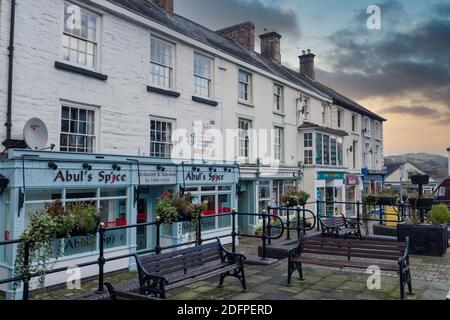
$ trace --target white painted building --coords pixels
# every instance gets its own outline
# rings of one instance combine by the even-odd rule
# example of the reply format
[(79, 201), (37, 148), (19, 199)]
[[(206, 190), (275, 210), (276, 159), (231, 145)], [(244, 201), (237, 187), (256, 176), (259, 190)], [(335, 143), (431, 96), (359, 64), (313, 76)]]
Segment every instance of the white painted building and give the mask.
[[(400, 192), (400, 188), (405, 195), (411, 192), (417, 191), (417, 185), (413, 185), (411, 182), (411, 175), (419, 174), (426, 175), (424, 171), (420, 169), (416, 166), (409, 162), (404, 162), (406, 163), (393, 164), (387, 165), (387, 175), (385, 179), (385, 187), (395, 191)], [(433, 194), (437, 188), (438, 182), (431, 176), (428, 184), (423, 186), (423, 193)]]

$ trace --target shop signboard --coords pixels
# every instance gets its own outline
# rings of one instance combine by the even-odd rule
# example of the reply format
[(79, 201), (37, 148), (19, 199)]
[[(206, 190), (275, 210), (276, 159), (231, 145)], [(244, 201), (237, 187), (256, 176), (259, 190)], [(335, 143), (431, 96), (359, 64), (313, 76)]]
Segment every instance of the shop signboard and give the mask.
[(345, 177), (345, 173), (341, 172), (318, 172), (318, 180), (344, 180)]
[(140, 173), (140, 184), (144, 186), (163, 185), (175, 185), (177, 182), (177, 174), (175, 170), (168, 171), (148, 170), (142, 170)]
[(345, 182), (346, 186), (357, 186), (359, 183), (359, 176), (355, 175), (346, 175)]
[(212, 171), (189, 171), (184, 173), (184, 181), (186, 185), (216, 185), (231, 184), (236, 183), (235, 179), (235, 175), (234, 171), (228, 172), (221, 168), (217, 168)]

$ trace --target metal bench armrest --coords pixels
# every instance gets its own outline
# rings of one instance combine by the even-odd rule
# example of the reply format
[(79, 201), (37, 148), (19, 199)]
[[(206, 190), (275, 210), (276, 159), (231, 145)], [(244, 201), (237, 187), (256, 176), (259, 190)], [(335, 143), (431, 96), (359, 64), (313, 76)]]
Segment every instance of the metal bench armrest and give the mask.
[(141, 286), (145, 284), (146, 281), (150, 280), (157, 281), (161, 281), (166, 284), (168, 284), (168, 281), (165, 277), (157, 275), (152, 274), (145, 269), (137, 254), (134, 254), (137, 263), (138, 269), (139, 281)]
[(219, 238), (217, 238), (217, 240), (222, 252), (222, 261), (226, 260), (230, 263), (241, 264), (243, 264), (246, 260), (247, 259), (245, 255), (237, 253), (233, 253), (227, 250), (222, 244)]

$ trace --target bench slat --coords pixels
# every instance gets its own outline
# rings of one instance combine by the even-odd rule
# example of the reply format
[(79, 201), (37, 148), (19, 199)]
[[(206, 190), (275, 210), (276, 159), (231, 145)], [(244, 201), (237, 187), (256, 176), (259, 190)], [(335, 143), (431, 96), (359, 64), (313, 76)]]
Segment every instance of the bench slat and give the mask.
[(190, 269), (199, 266), (216, 261), (221, 263), (221, 261), (220, 257), (216, 255), (216, 256), (205, 257), (205, 258), (193, 261), (186, 262), (182, 264), (169, 266), (165, 265), (164, 264), (160, 266), (153, 269), (146, 269), (150, 274), (163, 275), (169, 275), (180, 271), (184, 271), (189, 272)]
[[(318, 259), (306, 257), (297, 257), (292, 259), (293, 262), (303, 263), (307, 264), (318, 265), (333, 267), (346, 267), (361, 268), (365, 269), (374, 264), (372, 263), (364, 262), (356, 261), (358, 262), (353, 261), (335, 260)], [(399, 266), (395, 264), (377, 264), (381, 270), (390, 271), (399, 271)]]
[(342, 239), (319, 238), (317, 238), (313, 237), (311, 238), (304, 239), (305, 242), (332, 243), (330, 244), (356, 244), (373, 245), (377, 245), (393, 247), (399, 247), (404, 248), (405, 244), (401, 242), (387, 241), (364, 240)]
[(307, 249), (306, 249), (301, 252), (308, 253), (326, 255), (346, 257), (361, 258), (375, 259), (386, 260), (393, 260), (395, 261), (397, 260), (402, 256), (398, 255), (380, 254), (360, 252), (329, 250)]
[(140, 257), (142, 263), (146, 264), (155, 261), (169, 260), (178, 256), (193, 254), (197, 252), (205, 252), (211, 250), (220, 250), (220, 249), (217, 243), (213, 243), (209, 244), (200, 246), (178, 250), (172, 251), (174, 252), (165, 253), (157, 255), (157, 254)]
[(316, 243), (307, 242), (300, 244), (301, 248), (307, 247), (322, 248), (332, 248), (330, 249), (337, 248), (337, 249), (344, 248), (360, 249), (373, 250), (382, 251), (386, 252), (401, 253), (404, 251), (404, 248), (393, 247), (391, 246), (371, 245), (368, 245), (363, 243), (359, 244), (350, 244), (352, 245), (344, 244), (337, 244), (327, 243), (321, 244), (323, 243)]

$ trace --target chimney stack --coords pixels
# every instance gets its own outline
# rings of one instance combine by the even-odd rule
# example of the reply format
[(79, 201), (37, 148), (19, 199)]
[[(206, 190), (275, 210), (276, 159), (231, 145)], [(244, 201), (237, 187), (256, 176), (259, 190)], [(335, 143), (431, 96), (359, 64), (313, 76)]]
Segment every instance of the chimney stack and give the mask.
[(174, 7), (173, 0), (154, 0), (155, 3), (165, 12), (170, 15), (173, 15), (174, 11)]
[(255, 25), (251, 22), (246, 22), (239, 24), (215, 31), (219, 34), (241, 45), (247, 49), (251, 51), (255, 51)]
[(261, 55), (267, 58), (275, 61), (279, 63), (281, 63), (281, 41), (280, 41), (282, 36), (276, 32), (271, 32), (260, 35), (261, 43)]
[(315, 56), (311, 51), (309, 48), (307, 51), (303, 50), (301, 56), (299, 56), (300, 62), (300, 75), (303, 76), (307, 76), (311, 78), (311, 79), (315, 79), (315, 69), (314, 62)]
[(448, 174), (450, 178), (450, 146), (448, 149), (447, 147), (448, 157), (449, 158), (448, 161), (449, 159), (448, 164)]

